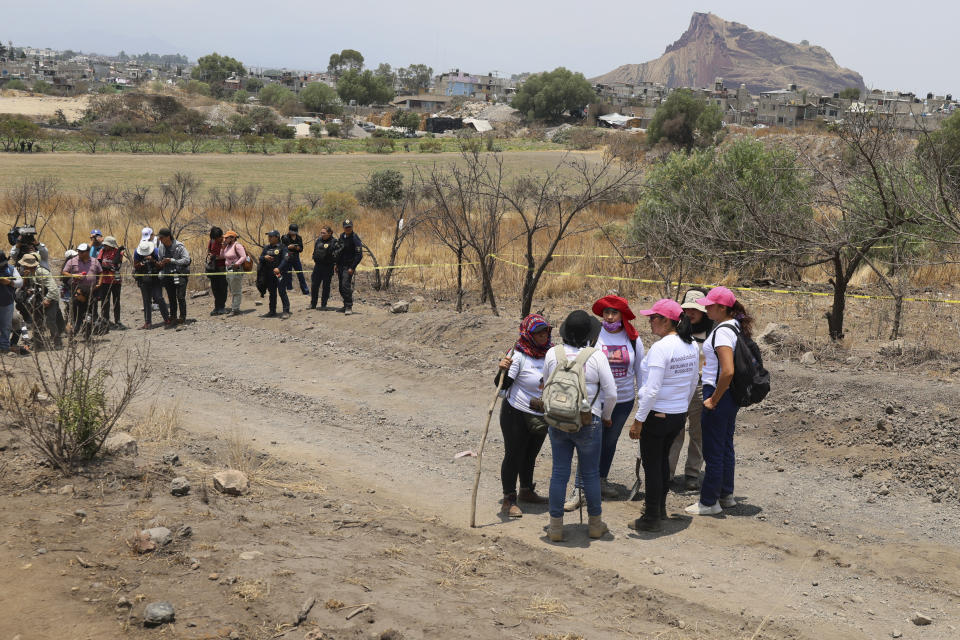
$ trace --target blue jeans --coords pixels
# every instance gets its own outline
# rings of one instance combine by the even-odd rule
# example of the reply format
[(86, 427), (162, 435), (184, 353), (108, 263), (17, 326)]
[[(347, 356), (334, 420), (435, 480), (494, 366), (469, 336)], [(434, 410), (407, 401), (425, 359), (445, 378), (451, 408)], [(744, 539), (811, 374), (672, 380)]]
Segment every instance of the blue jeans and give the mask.
[[(721, 496), (733, 495), (734, 489), (735, 458), (734, 443), (734, 436), (736, 417), (738, 408), (729, 390), (722, 396), (715, 410), (702, 409), (701, 424), (705, 465), (704, 477), (701, 489), (700, 502), (706, 506), (713, 506)], [(703, 384), (703, 400), (710, 398), (714, 392), (714, 386)]]
[(551, 517), (562, 517), (567, 485), (570, 476), (573, 452), (577, 451), (579, 468), (584, 480), (584, 491), (586, 498), (588, 515), (597, 516), (601, 514), (601, 500), (599, 474), (599, 463), (601, 444), (601, 432), (602, 428), (600, 417), (594, 416), (591, 424), (574, 433), (568, 433), (550, 426), (549, 433), (552, 450), (553, 465), (549, 491), (549, 512)]
[[(599, 462), (599, 478), (607, 478), (612, 464), (618, 442), (624, 426), (632, 411), (634, 399), (616, 403), (611, 417), (612, 425), (608, 428), (602, 426), (601, 447)], [(583, 488), (582, 478), (578, 467), (575, 480), (575, 487)]]
[(0, 306), (0, 356), (10, 348), (10, 336), (12, 328), (12, 322), (15, 308), (15, 304), (12, 302), (8, 305)]

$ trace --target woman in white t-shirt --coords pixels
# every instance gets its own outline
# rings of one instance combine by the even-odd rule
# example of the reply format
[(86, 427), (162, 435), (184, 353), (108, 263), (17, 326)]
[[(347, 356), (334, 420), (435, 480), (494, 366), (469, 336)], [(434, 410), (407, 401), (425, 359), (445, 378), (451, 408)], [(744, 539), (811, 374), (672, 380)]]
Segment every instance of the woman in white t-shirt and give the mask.
[[(593, 314), (602, 318), (601, 329), (597, 337), (596, 348), (606, 356), (617, 386), (617, 400), (612, 413), (612, 425), (602, 430), (599, 469), (602, 499), (614, 499), (618, 497), (618, 491), (608, 483), (608, 477), (622, 430), (634, 406), (637, 390), (642, 384), (641, 365), (644, 355), (644, 348), (637, 331), (630, 322), (636, 318), (625, 298), (614, 295), (608, 295), (596, 301), (592, 307)], [(581, 506), (582, 479), (578, 468), (573, 494), (564, 505), (565, 511), (573, 511)]]
[(686, 508), (686, 512), (695, 515), (717, 515), (725, 508), (732, 508), (737, 504), (733, 494), (735, 464), (734, 435), (738, 406), (729, 390), (734, 374), (734, 351), (739, 335), (750, 337), (753, 320), (743, 306), (729, 289), (723, 286), (712, 289), (706, 296), (695, 301), (706, 308), (708, 317), (716, 324), (703, 344), (704, 363), (702, 372), (703, 406), (701, 425), (705, 466), (699, 501)]
[[(551, 346), (551, 326), (543, 316), (532, 313), (522, 321), (513, 356), (502, 358), (496, 382), (499, 384), (499, 375), (506, 375), (503, 388), (507, 396), (501, 404), (500, 423), (504, 441), (504, 456), (501, 467), (501, 478), (504, 495), (500, 514), (507, 517), (520, 517), (524, 514), (517, 504), (518, 500), (531, 503), (546, 503), (547, 499), (536, 494), (533, 479), (535, 463), (547, 433), (547, 426), (543, 419), (541, 395), (544, 357)], [(520, 489), (518, 494), (517, 489), (518, 477)]]
[(699, 377), (699, 349), (692, 339), (690, 325), (678, 302), (668, 299), (660, 299), (649, 309), (639, 312), (649, 318), (651, 332), (661, 338), (652, 345), (642, 364), (644, 384), (639, 390), (636, 417), (629, 434), (632, 439), (639, 439), (639, 456), (642, 461), (646, 485), (644, 514), (629, 526), (642, 531), (659, 531), (662, 527), (661, 520), (666, 518), (666, 501), (671, 475), (669, 460), (670, 447), (683, 428), (690, 399), (696, 388)]

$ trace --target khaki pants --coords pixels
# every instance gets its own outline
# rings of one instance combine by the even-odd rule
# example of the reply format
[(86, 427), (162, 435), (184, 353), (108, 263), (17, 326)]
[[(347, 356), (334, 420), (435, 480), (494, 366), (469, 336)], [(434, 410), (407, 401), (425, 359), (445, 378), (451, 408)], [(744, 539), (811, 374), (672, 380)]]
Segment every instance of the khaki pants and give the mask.
[[(701, 424), (701, 415), (703, 406), (702, 389), (702, 384), (699, 383), (689, 405), (687, 416), (687, 426), (686, 430), (689, 434), (689, 440), (684, 475), (691, 477), (699, 477), (700, 471), (703, 464), (703, 458)], [(669, 465), (671, 477), (675, 474), (680, 454), (684, 441), (684, 432), (682, 429), (674, 441), (669, 452)]]
[(240, 271), (231, 271), (226, 274), (227, 283), (231, 297), (231, 307), (233, 311), (239, 311), (242, 299), (242, 291), (244, 272)]

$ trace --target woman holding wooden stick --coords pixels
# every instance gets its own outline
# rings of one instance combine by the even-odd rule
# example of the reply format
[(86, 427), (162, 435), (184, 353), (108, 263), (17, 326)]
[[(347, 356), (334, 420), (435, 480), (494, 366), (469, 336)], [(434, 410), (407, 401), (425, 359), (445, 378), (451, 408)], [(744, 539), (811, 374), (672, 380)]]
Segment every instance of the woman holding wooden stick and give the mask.
[[(524, 514), (517, 504), (518, 500), (530, 503), (545, 504), (547, 499), (536, 494), (533, 479), (534, 467), (547, 433), (547, 426), (543, 419), (541, 395), (544, 357), (551, 346), (551, 327), (542, 315), (532, 314), (522, 320), (513, 357), (504, 357), (501, 361), (496, 383), (500, 383), (500, 377), (505, 376), (502, 387), (506, 395), (501, 405), (500, 424), (504, 442), (504, 457), (501, 467), (501, 478), (504, 495), (500, 515), (513, 518), (520, 517)], [(517, 493), (518, 477), (520, 488)]]

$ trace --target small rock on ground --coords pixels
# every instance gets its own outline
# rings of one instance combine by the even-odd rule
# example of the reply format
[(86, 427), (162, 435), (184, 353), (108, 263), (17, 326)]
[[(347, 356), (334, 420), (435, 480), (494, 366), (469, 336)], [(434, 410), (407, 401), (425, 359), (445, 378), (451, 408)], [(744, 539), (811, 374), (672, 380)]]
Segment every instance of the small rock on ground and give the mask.
[(121, 432), (117, 432), (110, 435), (104, 442), (103, 447), (106, 452), (116, 455), (123, 455), (136, 456), (138, 451), (136, 439), (127, 433)]
[(145, 626), (155, 626), (166, 623), (172, 622), (175, 618), (175, 613), (173, 605), (167, 602), (155, 602), (147, 605), (144, 611), (143, 620)]
[(186, 496), (190, 491), (191, 487), (187, 477), (178, 477), (171, 480), (170, 491), (173, 496)]
[(228, 495), (239, 496), (243, 495), (249, 491), (249, 481), (246, 475), (240, 471), (236, 470), (227, 470), (219, 472), (213, 476), (213, 484), (215, 489), (221, 493)]
[(167, 527), (155, 527), (141, 531), (141, 535), (145, 535), (149, 536), (150, 540), (157, 545), (162, 546), (168, 544), (172, 541), (172, 532)]
[(918, 612), (915, 612), (910, 621), (915, 625), (919, 626), (923, 626), (930, 625), (933, 621), (933, 619)]

